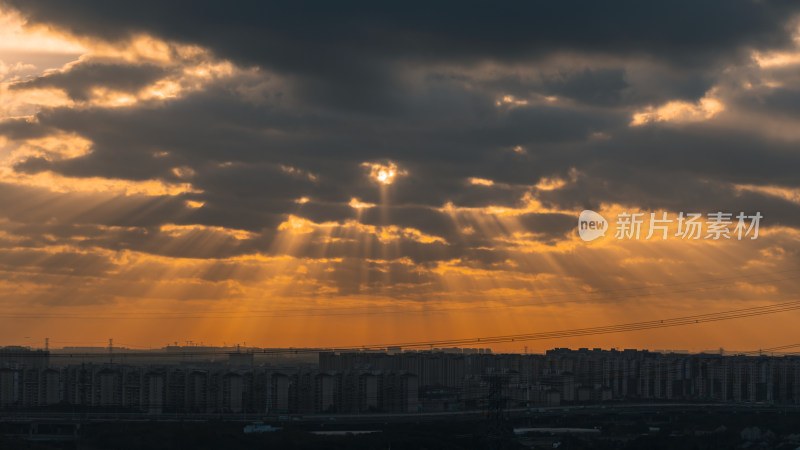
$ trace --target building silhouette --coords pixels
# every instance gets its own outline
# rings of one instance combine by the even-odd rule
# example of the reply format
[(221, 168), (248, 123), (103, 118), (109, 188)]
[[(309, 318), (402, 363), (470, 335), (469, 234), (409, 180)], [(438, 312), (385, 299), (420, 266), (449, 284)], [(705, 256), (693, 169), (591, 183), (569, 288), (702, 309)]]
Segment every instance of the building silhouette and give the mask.
[(487, 379), (502, 374), (501, 394), (508, 407), (543, 406), (622, 401), (646, 402), (681, 401), (737, 403), (800, 404), (800, 356), (787, 356), (662, 353), (636, 350), (554, 349), (542, 354), (494, 354), (487, 352), (427, 351), (411, 352), (393, 348), (391, 352), (341, 351), (320, 351), (318, 364), (281, 365), (257, 364), (252, 355), (235, 355), (224, 361), (175, 360), (167, 363), (132, 364), (104, 362), (100, 356), (92, 362), (53, 365), (47, 352), (15, 350), (5, 352), (0, 367), (0, 409), (70, 408), (84, 410), (131, 412), (157, 415), (167, 413), (349, 414), (375, 412), (410, 413), (421, 411), (451, 411), (488, 408), (489, 392), (497, 387), (488, 385)]

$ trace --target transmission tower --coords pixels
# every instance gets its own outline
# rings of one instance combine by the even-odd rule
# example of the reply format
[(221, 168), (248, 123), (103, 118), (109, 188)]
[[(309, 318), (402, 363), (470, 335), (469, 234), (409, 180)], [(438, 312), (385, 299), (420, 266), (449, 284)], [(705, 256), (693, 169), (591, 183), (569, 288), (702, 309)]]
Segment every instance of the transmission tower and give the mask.
[(488, 385), (487, 420), (486, 444), (487, 449), (495, 450), (505, 448), (505, 444), (509, 438), (513, 436), (513, 430), (505, 415), (505, 407), (506, 399), (503, 395), (503, 388), (507, 383), (507, 377), (499, 373), (493, 373), (485, 377)]

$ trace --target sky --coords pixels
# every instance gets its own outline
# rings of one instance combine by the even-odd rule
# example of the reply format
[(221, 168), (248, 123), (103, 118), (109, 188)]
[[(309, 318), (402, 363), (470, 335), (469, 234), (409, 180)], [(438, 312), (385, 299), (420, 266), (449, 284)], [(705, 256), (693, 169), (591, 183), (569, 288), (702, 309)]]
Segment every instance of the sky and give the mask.
[[(221, 345), (342, 347), (539, 332), (671, 318), (797, 300), (800, 277), (800, 3), (763, 0), (640, 2), (380, 2), (240, 2), (233, 6), (215, 2), (0, 0), (0, 345), (104, 345), (109, 337), (122, 346), (147, 348), (186, 342)], [(798, 311), (663, 330), (496, 345), (495, 351), (538, 351), (554, 347), (750, 350), (794, 343)], [(729, 235), (680, 235), (680, 215), (696, 214), (706, 227), (714, 213), (729, 214)], [(608, 220), (606, 234), (590, 241), (580, 238), (578, 217), (588, 209)], [(626, 213), (644, 217), (641, 235), (617, 233)], [(666, 218), (668, 229), (647, 237), (652, 218)], [(737, 237), (739, 214), (760, 226)]]

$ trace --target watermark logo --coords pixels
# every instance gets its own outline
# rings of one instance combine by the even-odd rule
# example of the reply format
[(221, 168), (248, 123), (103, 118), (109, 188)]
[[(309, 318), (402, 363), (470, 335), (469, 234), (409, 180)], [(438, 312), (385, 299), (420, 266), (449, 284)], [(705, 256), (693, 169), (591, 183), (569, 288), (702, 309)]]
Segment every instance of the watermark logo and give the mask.
[(580, 213), (578, 223), (578, 227), (580, 238), (585, 241), (591, 241), (605, 235), (609, 225), (607, 221), (599, 214), (590, 210), (585, 210)]
[[(760, 223), (763, 217), (760, 212), (749, 214), (742, 212), (736, 214), (719, 211), (706, 214), (681, 212), (673, 219), (666, 211), (661, 214), (625, 211), (618, 214), (616, 220), (614, 238), (618, 240), (649, 240), (653, 238), (664, 240), (670, 237), (691, 240), (707, 239), (712, 240), (731, 240), (758, 239)], [(605, 235), (610, 223), (599, 214), (590, 210), (583, 210), (579, 216), (578, 230), (581, 239), (588, 242)]]

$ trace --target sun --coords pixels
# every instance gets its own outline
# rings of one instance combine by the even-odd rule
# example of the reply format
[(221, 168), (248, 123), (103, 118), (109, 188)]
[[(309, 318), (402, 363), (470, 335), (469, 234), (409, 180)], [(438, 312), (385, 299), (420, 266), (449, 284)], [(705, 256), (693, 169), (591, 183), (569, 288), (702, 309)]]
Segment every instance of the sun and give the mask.
[(395, 172), (392, 170), (380, 170), (377, 176), (378, 181), (385, 184), (390, 184), (395, 176)]
[(361, 165), (370, 169), (369, 177), (381, 184), (389, 185), (393, 183), (398, 175), (405, 175), (407, 172), (399, 170), (396, 164), (392, 162), (385, 164), (365, 162)]

